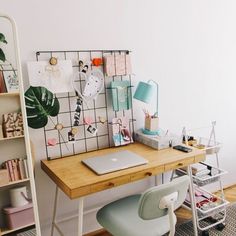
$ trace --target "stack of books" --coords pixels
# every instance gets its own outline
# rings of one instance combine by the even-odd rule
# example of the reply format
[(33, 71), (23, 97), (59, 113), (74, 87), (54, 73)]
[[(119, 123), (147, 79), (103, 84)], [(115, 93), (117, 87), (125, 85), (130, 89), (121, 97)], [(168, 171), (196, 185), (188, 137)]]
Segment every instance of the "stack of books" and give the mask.
[(14, 159), (6, 161), (2, 164), (2, 168), (6, 169), (8, 172), (9, 182), (17, 181), (29, 178), (29, 174), (28, 170), (27, 159), (19, 158), (21, 159)]
[(208, 166), (200, 163), (195, 163), (197, 164), (194, 164), (191, 166), (192, 170), (192, 174), (197, 177), (203, 177), (209, 174), (210, 174), (210, 170), (206, 167)]
[[(195, 163), (197, 164), (194, 164), (191, 166), (192, 170), (192, 174), (197, 177), (200, 178), (208, 177), (211, 173), (211, 170), (207, 167), (209, 166), (199, 163)], [(181, 168), (179, 168), (185, 171), (187, 171), (187, 168), (185, 167)]]

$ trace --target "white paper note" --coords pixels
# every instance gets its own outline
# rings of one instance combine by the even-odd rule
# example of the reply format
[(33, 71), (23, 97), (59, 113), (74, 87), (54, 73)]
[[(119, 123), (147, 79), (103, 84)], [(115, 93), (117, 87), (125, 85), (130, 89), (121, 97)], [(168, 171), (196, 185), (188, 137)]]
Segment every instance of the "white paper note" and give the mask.
[(61, 93), (70, 92), (74, 91), (71, 80), (73, 75), (72, 61), (70, 60), (58, 60), (58, 61), (57, 65), (50, 65), (48, 61), (29, 62), (27, 63), (28, 69), (29, 81), (31, 86), (41, 86), (46, 88), (53, 93)]

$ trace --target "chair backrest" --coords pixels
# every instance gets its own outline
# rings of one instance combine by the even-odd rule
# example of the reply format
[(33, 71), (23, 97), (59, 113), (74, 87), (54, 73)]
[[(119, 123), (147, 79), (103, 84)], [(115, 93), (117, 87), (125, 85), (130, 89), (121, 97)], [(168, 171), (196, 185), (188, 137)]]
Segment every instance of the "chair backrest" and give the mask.
[(164, 197), (172, 193), (177, 192), (178, 196), (177, 200), (174, 204), (174, 209), (176, 209), (181, 206), (183, 202), (185, 199), (189, 185), (189, 180), (190, 182), (189, 176), (186, 175), (175, 179), (171, 182), (150, 188), (143, 193), (139, 201), (139, 206), (138, 213), (141, 218), (145, 220), (149, 220), (164, 216), (168, 214), (168, 210), (166, 208), (162, 210), (159, 206), (160, 200)]

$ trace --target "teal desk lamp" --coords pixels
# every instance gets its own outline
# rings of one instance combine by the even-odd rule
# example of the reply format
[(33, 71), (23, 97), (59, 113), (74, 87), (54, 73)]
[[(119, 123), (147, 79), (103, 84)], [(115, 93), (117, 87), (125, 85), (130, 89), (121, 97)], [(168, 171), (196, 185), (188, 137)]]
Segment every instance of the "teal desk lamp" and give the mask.
[[(156, 98), (157, 96), (156, 103), (156, 110), (153, 116), (151, 117), (150, 118), (150, 122), (157, 122), (158, 120), (158, 85), (155, 81), (151, 80), (146, 81), (148, 82), (139, 82), (139, 83), (135, 92), (134, 97), (136, 99), (143, 102), (148, 104), (153, 100), (153, 96), (155, 93), (156, 91)], [(144, 134), (152, 135), (156, 135), (158, 134), (158, 130), (156, 127), (156, 130), (150, 130), (145, 128), (142, 130)], [(145, 121), (146, 123), (146, 120)]]

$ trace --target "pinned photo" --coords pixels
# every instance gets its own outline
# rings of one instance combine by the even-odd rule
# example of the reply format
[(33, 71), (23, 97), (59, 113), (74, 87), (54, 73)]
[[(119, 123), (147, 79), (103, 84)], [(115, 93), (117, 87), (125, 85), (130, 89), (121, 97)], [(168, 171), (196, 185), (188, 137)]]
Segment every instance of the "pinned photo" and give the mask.
[(91, 125), (89, 125), (87, 129), (88, 132), (95, 136), (97, 132), (97, 128), (96, 128)]

